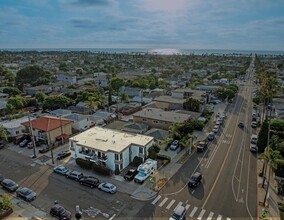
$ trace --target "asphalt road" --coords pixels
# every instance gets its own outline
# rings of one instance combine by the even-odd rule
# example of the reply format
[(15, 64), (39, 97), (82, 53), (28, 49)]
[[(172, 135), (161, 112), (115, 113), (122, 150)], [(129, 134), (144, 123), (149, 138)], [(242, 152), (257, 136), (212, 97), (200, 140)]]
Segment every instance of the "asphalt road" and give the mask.
[[(80, 208), (86, 210), (93, 207), (103, 212), (108, 214), (109, 218), (113, 217), (113, 219), (129, 219), (138, 212), (138, 210), (145, 204), (142, 202), (134, 200), (127, 195), (119, 192), (113, 195), (100, 191), (97, 189), (92, 189), (86, 186), (81, 186), (78, 182), (66, 178), (66, 177), (53, 173), (52, 167), (45, 165), (39, 165), (32, 162), (30, 158), (17, 153), (8, 149), (2, 149), (0, 152), (0, 172), (2, 175), (15, 181), (21, 186), (29, 187), (37, 193), (37, 197), (31, 204), (48, 213), (50, 208), (56, 200), (67, 209), (70, 210), (73, 216), (75, 215), (75, 206), (80, 204)], [(107, 219), (100, 214), (97, 214), (96, 219)], [(90, 217), (85, 213), (85, 219), (90, 219)]]
[[(181, 204), (187, 208), (187, 218), (206, 219), (255, 219), (257, 214), (256, 184), (257, 184), (256, 156), (249, 151), (250, 139), (251, 134), (256, 132), (250, 127), (251, 121), (252, 103), (251, 99), (252, 89), (252, 81), (249, 72), (246, 84), (240, 88), (239, 92), (233, 103), (228, 108), (226, 121), (219, 132), (217, 138), (209, 146), (208, 150), (203, 153), (195, 153), (170, 180), (159, 194), (157, 198), (145, 205), (136, 216), (139, 219), (168, 219), (176, 207)], [(194, 189), (188, 188), (187, 181), (191, 174), (199, 170), (203, 175), (202, 183)], [(239, 121), (245, 122), (245, 127), (242, 129), (237, 126)]]

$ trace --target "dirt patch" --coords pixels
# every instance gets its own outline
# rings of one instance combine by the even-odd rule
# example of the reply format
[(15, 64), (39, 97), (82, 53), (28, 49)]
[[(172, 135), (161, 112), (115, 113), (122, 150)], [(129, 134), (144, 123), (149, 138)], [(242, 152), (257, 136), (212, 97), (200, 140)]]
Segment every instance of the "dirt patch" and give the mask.
[(166, 183), (168, 179), (166, 178), (161, 178), (163, 179), (159, 179), (154, 185), (153, 188), (155, 191), (159, 191)]

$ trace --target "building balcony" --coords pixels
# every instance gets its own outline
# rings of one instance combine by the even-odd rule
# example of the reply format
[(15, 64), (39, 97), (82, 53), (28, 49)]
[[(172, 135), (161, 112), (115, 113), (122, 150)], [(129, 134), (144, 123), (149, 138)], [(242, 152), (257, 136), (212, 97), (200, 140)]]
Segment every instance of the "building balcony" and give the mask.
[(119, 160), (115, 160), (114, 163), (117, 164), (122, 164), (123, 163), (123, 159)]
[(102, 162), (106, 162), (108, 158), (107, 159), (107, 155), (102, 156), (98, 157), (98, 161), (99, 160)]

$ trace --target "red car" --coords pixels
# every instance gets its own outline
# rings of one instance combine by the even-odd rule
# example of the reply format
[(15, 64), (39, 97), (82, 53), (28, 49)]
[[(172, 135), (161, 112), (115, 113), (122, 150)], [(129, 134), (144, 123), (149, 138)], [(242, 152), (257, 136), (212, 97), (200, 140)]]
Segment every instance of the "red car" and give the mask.
[(50, 210), (50, 215), (57, 218), (61, 220), (70, 220), (71, 218), (71, 212), (67, 210), (62, 206), (58, 204), (55, 204)]

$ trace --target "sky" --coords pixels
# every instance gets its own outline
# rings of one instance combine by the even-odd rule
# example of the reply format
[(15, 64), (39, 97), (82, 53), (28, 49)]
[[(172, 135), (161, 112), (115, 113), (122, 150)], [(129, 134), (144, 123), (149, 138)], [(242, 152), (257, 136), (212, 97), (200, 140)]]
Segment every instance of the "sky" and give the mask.
[(284, 0), (0, 0), (0, 48), (126, 48), (149, 48), (206, 49), (264, 50), (271, 50), (284, 51)]

